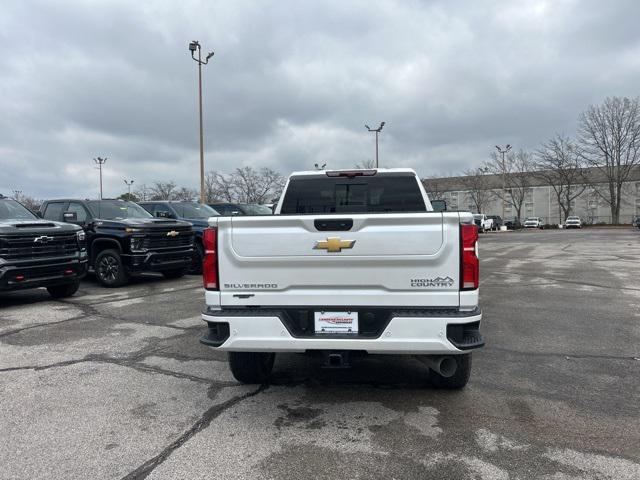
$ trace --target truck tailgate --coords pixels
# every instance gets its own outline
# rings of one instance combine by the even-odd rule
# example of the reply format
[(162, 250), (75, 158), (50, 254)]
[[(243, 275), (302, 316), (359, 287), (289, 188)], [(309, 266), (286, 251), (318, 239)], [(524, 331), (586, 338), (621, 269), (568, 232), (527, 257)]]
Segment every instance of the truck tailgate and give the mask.
[(219, 217), (218, 222), (218, 238), (220, 289), (220, 302), (223, 307), (258, 306), (338, 306), (455, 307), (459, 307), (459, 215), (452, 213), (388, 214), (304, 215), (283, 215), (255, 217)]

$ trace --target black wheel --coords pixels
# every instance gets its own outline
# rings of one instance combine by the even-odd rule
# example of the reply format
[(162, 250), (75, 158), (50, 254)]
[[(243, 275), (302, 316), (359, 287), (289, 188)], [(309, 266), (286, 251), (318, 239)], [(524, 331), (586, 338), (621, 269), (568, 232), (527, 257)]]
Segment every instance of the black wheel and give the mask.
[(472, 356), (470, 352), (469, 354), (453, 355), (453, 357), (457, 363), (457, 367), (453, 376), (449, 377), (444, 377), (433, 371), (430, 372), (434, 381), (434, 383), (437, 387), (447, 389), (461, 389), (465, 387), (470, 377), (472, 362)]
[(108, 249), (100, 252), (97, 256), (94, 264), (94, 268), (97, 279), (103, 286), (110, 287), (118, 287), (124, 285), (128, 280), (128, 275), (124, 267), (119, 253), (116, 250)]
[(204, 256), (204, 249), (201, 243), (195, 243), (195, 250), (193, 258), (193, 262), (189, 271), (189, 273), (194, 274), (202, 274), (202, 267)]
[(180, 269), (165, 270), (161, 272), (164, 277), (168, 279), (175, 279), (183, 277), (186, 273), (186, 269), (184, 268), (178, 268)]
[(80, 286), (80, 282), (81, 281), (77, 280), (72, 283), (47, 287), (47, 290), (53, 298), (64, 298), (69, 297), (76, 293)]
[(234, 377), (241, 383), (254, 384), (261, 384), (267, 381), (274, 365), (275, 353), (235, 352), (229, 352), (228, 358), (231, 371)]

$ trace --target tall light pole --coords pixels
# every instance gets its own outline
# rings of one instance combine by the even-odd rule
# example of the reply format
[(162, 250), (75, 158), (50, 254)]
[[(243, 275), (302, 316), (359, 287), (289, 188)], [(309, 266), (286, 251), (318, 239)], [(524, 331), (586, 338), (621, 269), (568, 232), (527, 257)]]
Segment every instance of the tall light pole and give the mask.
[(507, 144), (504, 149), (496, 145), (496, 148), (502, 157), (501, 167), (502, 173), (502, 216), (503, 222), (505, 217), (505, 207), (506, 185), (506, 173), (505, 154), (511, 150), (512, 146), (509, 144)]
[[(198, 41), (193, 41), (189, 43), (189, 48), (193, 60), (198, 64), (199, 110), (199, 126), (200, 148), (200, 202), (204, 204), (206, 199), (205, 198), (204, 162), (203, 124), (202, 101), (202, 65), (208, 64), (209, 59), (214, 55), (213, 51), (209, 52), (203, 61), (201, 57), (201, 47)], [(197, 59), (195, 54), (197, 50)]]
[(128, 187), (128, 196), (127, 200), (131, 200), (131, 187), (134, 182), (133, 178), (129, 181), (128, 182), (125, 178), (124, 182)]
[(376, 129), (372, 129), (367, 125), (365, 125), (365, 126), (369, 132), (375, 132), (376, 156), (376, 167), (377, 169), (379, 165), (378, 150), (378, 136), (385, 124), (385, 122), (381, 122), (380, 126)]
[(104, 158), (98, 157), (93, 159), (95, 164), (98, 165), (96, 168), (99, 169), (100, 189), (100, 195), (99, 199), (102, 200), (103, 196), (103, 189), (102, 172), (102, 168), (105, 163), (106, 163), (107, 159), (106, 157)]

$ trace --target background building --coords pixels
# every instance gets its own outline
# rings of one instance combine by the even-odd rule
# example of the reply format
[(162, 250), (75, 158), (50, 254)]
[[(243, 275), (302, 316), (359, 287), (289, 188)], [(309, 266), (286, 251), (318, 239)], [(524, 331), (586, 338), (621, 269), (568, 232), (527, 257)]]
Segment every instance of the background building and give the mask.
[[(483, 212), (479, 212), (473, 197), (479, 195), (473, 186), (479, 183), (471, 181), (471, 177), (465, 176), (423, 179), (424, 186), (430, 198), (447, 200), (447, 210), (462, 210), (493, 215), (502, 215), (503, 208), (502, 191), (502, 175), (482, 175), (482, 183), (486, 190)], [(584, 169), (584, 183), (575, 186), (575, 193), (581, 192), (571, 203), (570, 215), (578, 215), (585, 224), (611, 223), (611, 213), (609, 205), (597, 191), (606, 192), (607, 185), (603, 178), (599, 178), (598, 172)], [(527, 176), (520, 216), (521, 221), (530, 216), (542, 217), (545, 223), (558, 224), (566, 219), (560, 207), (554, 188), (535, 172), (529, 172)], [(621, 191), (620, 223), (631, 223), (634, 216), (640, 216), (640, 168), (635, 166)], [(517, 210), (507, 194), (504, 204), (505, 218), (517, 217)]]

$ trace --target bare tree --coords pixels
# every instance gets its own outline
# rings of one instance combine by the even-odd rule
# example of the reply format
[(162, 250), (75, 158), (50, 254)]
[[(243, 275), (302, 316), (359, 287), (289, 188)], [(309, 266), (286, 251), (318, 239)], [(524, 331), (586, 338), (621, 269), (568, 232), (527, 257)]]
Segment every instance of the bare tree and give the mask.
[(149, 199), (150, 199), (151, 194), (150, 190), (146, 184), (143, 184), (131, 194), (139, 199), (136, 201), (145, 201)]
[(149, 189), (150, 193), (150, 200), (173, 200), (175, 195), (176, 183), (173, 181), (165, 182), (159, 181), (155, 181)]
[(500, 176), (500, 178), (504, 177), (505, 191), (501, 188), (493, 190), (493, 195), (499, 199), (514, 207), (518, 220), (522, 217), (522, 208), (525, 202), (528, 190), (531, 188), (531, 173), (533, 162), (531, 154), (521, 149), (515, 153), (511, 152), (506, 155), (504, 165), (501, 158), (494, 152), (491, 153), (491, 160), (486, 163), (485, 167), (489, 173)]
[(14, 191), (13, 198), (17, 201), (21, 203), (32, 212), (38, 212), (42, 204), (42, 200), (24, 194), (20, 191)]
[(640, 165), (640, 101), (637, 97), (633, 99), (616, 97), (605, 99), (603, 104), (596, 106), (591, 106), (579, 116), (579, 136), (580, 156), (604, 178), (604, 185), (592, 184), (593, 189), (610, 208), (613, 224), (619, 223), (622, 192), (624, 183), (628, 178), (634, 167)]
[(582, 159), (574, 142), (566, 136), (558, 134), (553, 138), (542, 144), (536, 153), (535, 176), (542, 179), (554, 190), (558, 203), (559, 223), (563, 222), (563, 214), (565, 219), (570, 215), (572, 202), (582, 194), (586, 188), (584, 172)]
[(207, 173), (205, 185), (207, 199), (211, 202), (218, 200), (241, 203), (268, 203), (279, 196), (284, 185), (284, 178), (277, 171), (264, 167), (258, 170), (248, 166), (240, 168), (229, 174), (224, 174), (213, 171)]
[(130, 193), (126, 192), (116, 198), (128, 201), (138, 202), (143, 200), (134, 193)]
[(477, 213), (484, 213), (487, 207), (493, 198), (494, 194), (491, 188), (487, 173), (488, 169), (484, 166), (479, 168), (466, 170), (463, 174), (462, 181), (463, 184), (467, 190), (468, 195), (474, 203)]
[(186, 187), (181, 187), (177, 189), (172, 193), (172, 200), (190, 201), (194, 201), (199, 197), (198, 193), (195, 189)]

